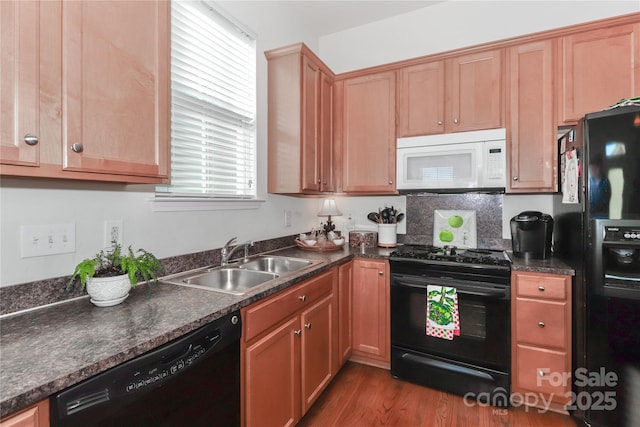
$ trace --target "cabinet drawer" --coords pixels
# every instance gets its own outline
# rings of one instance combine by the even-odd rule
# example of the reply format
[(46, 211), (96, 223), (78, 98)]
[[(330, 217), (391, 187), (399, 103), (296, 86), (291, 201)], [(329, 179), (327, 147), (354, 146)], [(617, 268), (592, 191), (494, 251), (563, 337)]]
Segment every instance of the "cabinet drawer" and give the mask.
[(308, 306), (309, 304), (323, 296), (331, 293), (333, 284), (334, 270), (321, 274), (303, 283), (250, 306), (243, 312), (244, 332), (243, 337), (246, 342), (250, 340), (294, 313)]
[(517, 342), (525, 342), (533, 344), (566, 349), (568, 329), (571, 325), (565, 325), (568, 307), (566, 302), (557, 302), (525, 299), (517, 298), (516, 303), (516, 338)]
[(522, 297), (545, 298), (549, 299), (566, 300), (569, 293), (569, 287), (571, 284), (571, 276), (535, 274), (529, 274), (515, 273), (517, 290), (517, 296)]
[[(517, 354), (516, 365), (514, 366), (515, 374), (515, 387), (522, 388), (535, 392), (549, 394), (553, 394), (554, 400), (563, 401), (569, 400), (565, 394), (570, 390), (571, 381), (568, 363), (568, 356), (566, 352), (539, 348), (522, 345), (516, 345)], [(566, 380), (562, 379), (566, 376)]]

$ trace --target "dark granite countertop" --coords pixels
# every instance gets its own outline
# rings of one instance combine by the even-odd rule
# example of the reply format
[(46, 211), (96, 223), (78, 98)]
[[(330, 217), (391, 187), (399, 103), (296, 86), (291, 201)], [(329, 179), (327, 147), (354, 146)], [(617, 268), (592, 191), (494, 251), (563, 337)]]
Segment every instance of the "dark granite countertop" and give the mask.
[(543, 273), (575, 276), (575, 270), (559, 258), (552, 257), (544, 260), (534, 259), (527, 259), (515, 257), (512, 252), (506, 252), (512, 262), (512, 271), (519, 271)]
[(297, 283), (354, 257), (369, 258), (386, 258), (391, 249), (368, 248), (365, 252), (347, 247), (334, 252), (311, 252), (292, 247), (271, 252), (275, 254), (322, 261), (299, 272), (276, 279), (267, 287), (262, 286), (243, 296), (238, 296), (162, 283), (152, 286), (142, 285), (136, 288), (122, 304), (105, 308), (94, 307), (86, 297), (13, 315), (4, 316), (0, 321), (0, 416), (4, 416), (45, 398), (61, 390), (128, 360), (191, 331), (231, 312)]

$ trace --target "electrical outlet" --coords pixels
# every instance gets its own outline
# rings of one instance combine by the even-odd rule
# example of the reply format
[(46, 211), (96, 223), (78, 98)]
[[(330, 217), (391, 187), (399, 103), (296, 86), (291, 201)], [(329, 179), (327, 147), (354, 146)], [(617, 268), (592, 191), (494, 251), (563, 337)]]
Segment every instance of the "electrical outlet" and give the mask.
[(292, 225), (292, 214), (291, 210), (285, 210), (284, 215), (284, 226), (287, 227), (291, 227)]
[(123, 244), (123, 220), (107, 220), (104, 224), (104, 247), (108, 248), (112, 247), (112, 242), (114, 241), (121, 245)]

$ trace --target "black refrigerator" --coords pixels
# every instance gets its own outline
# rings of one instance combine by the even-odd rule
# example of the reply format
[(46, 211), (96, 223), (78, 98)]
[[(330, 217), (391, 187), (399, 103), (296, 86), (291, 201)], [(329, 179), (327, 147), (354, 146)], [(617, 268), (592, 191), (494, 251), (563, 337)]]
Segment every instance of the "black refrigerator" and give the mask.
[(566, 260), (576, 271), (573, 289), (573, 303), (572, 394), (569, 409), (580, 425), (605, 426), (640, 426), (640, 105), (631, 105), (585, 115), (571, 134), (559, 142), (560, 173), (562, 193), (554, 197), (554, 254)]

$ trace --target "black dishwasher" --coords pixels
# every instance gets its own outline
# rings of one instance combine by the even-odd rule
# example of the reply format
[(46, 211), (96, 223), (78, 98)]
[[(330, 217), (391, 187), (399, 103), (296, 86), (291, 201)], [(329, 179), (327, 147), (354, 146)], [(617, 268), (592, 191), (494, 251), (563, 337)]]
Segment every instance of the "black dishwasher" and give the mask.
[(51, 426), (57, 426), (119, 426), (208, 426), (240, 426), (240, 351), (241, 319), (240, 314), (237, 310), (184, 336), (126, 362), (61, 392), (51, 398)]

